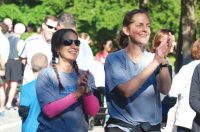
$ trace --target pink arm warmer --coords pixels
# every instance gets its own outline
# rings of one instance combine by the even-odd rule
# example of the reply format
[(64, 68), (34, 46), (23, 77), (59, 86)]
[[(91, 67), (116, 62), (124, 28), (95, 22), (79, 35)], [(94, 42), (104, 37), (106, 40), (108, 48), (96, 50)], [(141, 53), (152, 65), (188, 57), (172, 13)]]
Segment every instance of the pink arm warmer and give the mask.
[[(76, 97), (75, 93), (72, 93), (67, 96), (63, 98), (58, 100), (45, 105), (42, 110), (44, 113), (48, 118), (52, 118), (54, 117), (65, 110), (67, 108), (76, 102), (77, 102), (77, 98), (76, 100), (75, 95)], [(95, 116), (99, 110), (99, 104), (98, 100), (93, 94), (93, 93), (89, 95), (83, 95), (84, 109), (86, 114), (93, 116)]]
[(99, 110), (99, 106), (100, 108), (99, 103), (99, 102), (97, 98), (92, 94), (94, 93), (92, 93), (88, 95), (84, 94), (83, 96), (84, 108), (86, 114), (88, 115), (95, 116)]
[(76, 97), (75, 93), (72, 93), (67, 96), (63, 98), (53, 102), (49, 103), (44, 106), (42, 110), (44, 113), (48, 118), (52, 118), (54, 117), (65, 110), (67, 108), (76, 102), (77, 102), (77, 98), (76, 100), (75, 95)]

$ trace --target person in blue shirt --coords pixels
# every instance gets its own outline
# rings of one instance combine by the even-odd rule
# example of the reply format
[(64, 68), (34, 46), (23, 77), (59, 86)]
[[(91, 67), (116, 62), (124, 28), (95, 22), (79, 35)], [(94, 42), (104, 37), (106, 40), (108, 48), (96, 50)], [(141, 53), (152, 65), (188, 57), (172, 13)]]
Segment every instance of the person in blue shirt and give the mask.
[(122, 30), (120, 34), (119, 40), (120, 44), (123, 49), (117, 51), (109, 54), (106, 59), (105, 64), (105, 78), (106, 82), (105, 85), (106, 99), (108, 108), (108, 112), (110, 116), (105, 128), (105, 132), (160, 132), (160, 126), (159, 124), (162, 120), (162, 111), (161, 107), (160, 92), (166, 94), (170, 91), (171, 80), (167, 62), (166, 57), (170, 51), (172, 44), (172, 38), (170, 33), (166, 38), (162, 40), (160, 44), (156, 49), (155, 53), (147, 52), (146, 47), (148, 46), (151, 30), (150, 31), (151, 23), (150, 18), (145, 10), (140, 9), (138, 10), (132, 10), (127, 13), (124, 18)]
[[(26, 84), (21, 87), (20, 101), (19, 114), (21, 116), (22, 120), (22, 132), (36, 132), (37, 129), (39, 124), (37, 120), (37, 118), (41, 110), (40, 107), (37, 97), (36, 92), (36, 79), (31, 82)], [(31, 60), (32, 69), (35, 76), (36, 78), (40, 70), (48, 66), (48, 60), (46, 56), (42, 53), (38, 53), (34, 55)]]
[(80, 43), (77, 32), (72, 29), (60, 29), (55, 32), (52, 37), (51, 44), (52, 57), (52, 61), (51, 65), (47, 68), (43, 69), (39, 74), (37, 79), (36, 90), (37, 95), (39, 103), (41, 108), (41, 112), (38, 118), (39, 124), (37, 132), (44, 132), (48, 131), (55, 132), (88, 132), (88, 123), (85, 117), (90, 116), (95, 116), (99, 110), (99, 103), (97, 98), (93, 94), (92, 90), (96, 88), (93, 75), (88, 71), (84, 71), (77, 66), (76, 60), (79, 53), (79, 47)]

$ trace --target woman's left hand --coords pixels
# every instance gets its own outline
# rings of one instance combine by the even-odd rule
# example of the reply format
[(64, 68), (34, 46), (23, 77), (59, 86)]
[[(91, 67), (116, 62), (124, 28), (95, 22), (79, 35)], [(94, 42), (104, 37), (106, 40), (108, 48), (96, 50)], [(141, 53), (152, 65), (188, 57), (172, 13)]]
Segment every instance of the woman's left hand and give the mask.
[(168, 36), (168, 37), (162, 41), (158, 47), (156, 48), (156, 52), (161, 58), (165, 58), (169, 53), (172, 46), (173, 40), (173, 38), (170, 32)]
[(85, 93), (89, 93), (90, 91), (90, 87), (89, 89), (88, 83), (89, 73), (90, 75), (89, 71), (87, 71), (81, 74), (79, 79), (78, 82), (78, 89), (81, 89), (83, 95), (84, 92)]

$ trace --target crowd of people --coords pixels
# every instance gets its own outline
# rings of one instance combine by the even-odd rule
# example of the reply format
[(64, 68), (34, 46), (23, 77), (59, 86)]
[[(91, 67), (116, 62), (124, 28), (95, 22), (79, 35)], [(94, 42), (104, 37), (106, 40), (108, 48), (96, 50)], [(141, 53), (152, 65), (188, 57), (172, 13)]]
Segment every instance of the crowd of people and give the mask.
[[(41, 24), (39, 32), (35, 33), (31, 30), (32, 24), (28, 25), (27, 30), (25, 25), (21, 23), (16, 23), (13, 27), (13, 21), (9, 18), (5, 18), (0, 24), (0, 37), (1, 41), (0, 46), (0, 118), (5, 115), (5, 110), (10, 110), (14, 108), (14, 98), (19, 87), (18, 110), (19, 114), (22, 119), (22, 132), (48, 131), (65, 132), (87, 132), (89, 129), (89, 117), (95, 117), (99, 111), (100, 107), (106, 105), (109, 117), (104, 127), (104, 132), (161, 132), (161, 125), (163, 118), (162, 96), (166, 95), (177, 99), (176, 104), (169, 110), (165, 132), (173, 132), (175, 128), (177, 132), (200, 132), (200, 110), (199, 106), (200, 90), (200, 66), (199, 62), (200, 56), (200, 39), (196, 40), (191, 50), (192, 61), (180, 69), (179, 73), (175, 74), (169, 60), (168, 55), (173, 52), (175, 45), (176, 47), (175, 33), (169, 29), (161, 29), (157, 31), (150, 46), (151, 25), (152, 21), (147, 11), (142, 9), (135, 9), (126, 13), (123, 19), (122, 28), (117, 39), (121, 49), (113, 52), (113, 46), (114, 42), (112, 38), (106, 40), (101, 45), (99, 52), (94, 56), (90, 46), (93, 46), (93, 42), (88, 34), (84, 32), (78, 33), (76, 27), (77, 27), (75, 17), (70, 13), (63, 13), (57, 16), (50, 15), (46, 16)], [(26, 30), (31, 32), (30, 36), (24, 40), (22, 37)], [(190, 115), (189, 118), (184, 114), (183, 110), (187, 110)], [(100, 90), (106, 101), (102, 100), (102, 96), (97, 93)]]

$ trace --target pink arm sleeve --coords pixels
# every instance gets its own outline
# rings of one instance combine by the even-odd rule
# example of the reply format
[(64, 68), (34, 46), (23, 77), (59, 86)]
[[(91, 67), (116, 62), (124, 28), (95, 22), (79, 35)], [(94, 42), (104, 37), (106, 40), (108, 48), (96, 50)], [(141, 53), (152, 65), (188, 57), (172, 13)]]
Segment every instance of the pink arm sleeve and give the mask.
[(85, 113), (91, 116), (95, 116), (99, 110), (99, 106), (100, 108), (99, 103), (99, 102), (97, 98), (93, 95), (93, 93), (92, 93), (88, 95), (83, 94), (85, 95), (83, 95), (83, 100)]
[(75, 93), (72, 93), (67, 96), (56, 101), (46, 104), (42, 109), (42, 110), (44, 113), (48, 118), (52, 118), (54, 117), (65, 110), (67, 108), (76, 102), (77, 102), (77, 99), (74, 97), (76, 96)]

